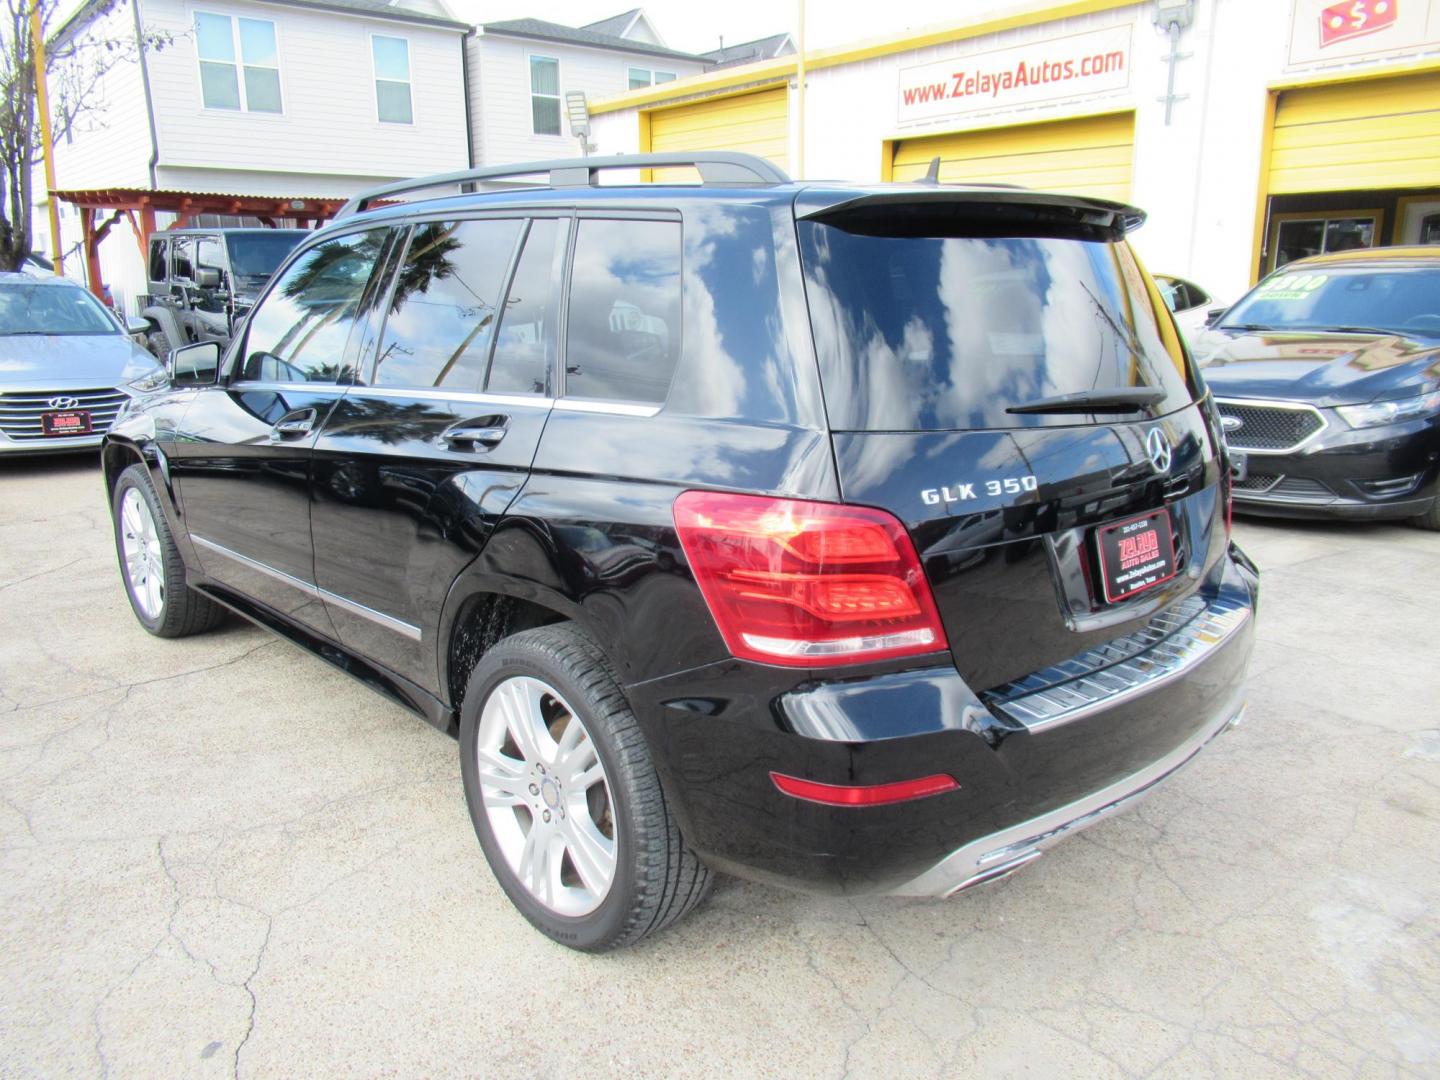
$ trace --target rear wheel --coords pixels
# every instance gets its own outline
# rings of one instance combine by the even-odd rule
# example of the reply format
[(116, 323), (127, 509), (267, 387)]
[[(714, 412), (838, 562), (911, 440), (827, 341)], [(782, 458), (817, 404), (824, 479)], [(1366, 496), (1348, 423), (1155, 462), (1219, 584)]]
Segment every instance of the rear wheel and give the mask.
[(637, 722), (599, 648), (572, 626), (556, 625), (523, 632), (501, 641), (476, 665), (465, 694), (460, 731), (462, 776), (473, 825), (493, 873), (514, 904), (542, 933), (572, 948), (595, 952), (632, 944), (675, 921), (698, 904), (708, 890), (710, 872), (687, 847), (668, 808)]
[(136, 617), (149, 632), (161, 637), (180, 637), (207, 631), (223, 620), (223, 608), (187, 587), (185, 567), (145, 466), (138, 463), (123, 470), (113, 491), (112, 512), (117, 552), (128, 597)]

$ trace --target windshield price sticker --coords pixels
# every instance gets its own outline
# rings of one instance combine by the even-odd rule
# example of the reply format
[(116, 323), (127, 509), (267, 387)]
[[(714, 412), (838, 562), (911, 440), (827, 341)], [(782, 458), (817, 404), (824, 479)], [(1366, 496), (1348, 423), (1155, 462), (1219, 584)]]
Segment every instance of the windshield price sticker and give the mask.
[(1176, 575), (1172, 535), (1167, 511), (1158, 511), (1144, 517), (1101, 528), (1096, 533), (1102, 567), (1102, 584), (1107, 602), (1114, 603), (1169, 580)]
[(1272, 279), (1261, 286), (1260, 295), (1263, 299), (1291, 301), (1307, 299), (1328, 280), (1328, 275), (1295, 273), (1282, 275)]

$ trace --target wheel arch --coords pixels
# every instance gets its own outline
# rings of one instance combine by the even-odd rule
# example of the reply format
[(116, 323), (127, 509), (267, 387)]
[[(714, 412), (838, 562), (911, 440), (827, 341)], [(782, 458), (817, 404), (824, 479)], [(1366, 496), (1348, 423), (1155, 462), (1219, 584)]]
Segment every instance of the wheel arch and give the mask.
[(466, 582), (463, 574), (448, 596), (442, 616), (437, 653), (439, 684), (458, 720), (469, 675), (481, 658), (500, 641), (521, 631), (564, 622), (579, 622), (580, 608), (537, 588), (521, 588), (515, 583), (479, 578)]

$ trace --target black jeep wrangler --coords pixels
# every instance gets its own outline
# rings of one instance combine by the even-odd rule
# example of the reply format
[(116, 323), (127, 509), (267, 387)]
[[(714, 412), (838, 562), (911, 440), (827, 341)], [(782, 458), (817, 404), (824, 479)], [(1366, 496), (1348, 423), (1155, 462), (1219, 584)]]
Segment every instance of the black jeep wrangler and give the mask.
[(150, 324), (145, 341), (151, 352), (164, 361), (171, 350), (193, 342), (212, 341), (227, 345), (239, 321), (246, 315), (274, 272), (296, 246), (310, 234), (302, 230), (261, 228), (221, 228), (213, 229), (173, 229), (152, 234), (148, 256), (148, 295), (142, 298), (140, 315)]
[[(198, 633), (230, 609), (300, 645), (459, 737), (464, 790), (481, 846), (508, 896), (543, 933), (592, 951), (635, 942), (697, 905), (714, 870), (820, 891), (940, 896), (1009, 874), (1064, 836), (1148, 793), (1240, 715), (1257, 595), (1257, 572), (1231, 541), (1228, 467), (1215, 411), (1158, 292), (1124, 238), (1143, 215), (1119, 203), (1008, 188), (794, 182), (757, 157), (717, 153), (586, 159), (452, 174), (373, 190), (293, 252), (228, 350), (206, 342), (177, 351), (173, 388), (138, 402), (107, 436), (103, 466), (125, 588), (141, 624), (161, 637)], [(685, 165), (702, 183), (599, 183), (614, 171)], [(465, 190), (503, 175), (536, 182), (493, 193)]]

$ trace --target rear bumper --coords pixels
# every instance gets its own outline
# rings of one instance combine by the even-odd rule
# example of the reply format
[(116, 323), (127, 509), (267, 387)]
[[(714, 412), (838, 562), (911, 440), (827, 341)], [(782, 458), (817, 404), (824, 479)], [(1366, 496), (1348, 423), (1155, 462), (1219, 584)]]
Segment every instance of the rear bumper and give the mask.
[[(812, 681), (772, 695), (755, 666), (733, 661), (628, 689), (687, 840), (717, 869), (817, 893), (941, 895), (1011, 872), (1063, 837), (1115, 812), (1148, 792), (1177, 770), (1240, 714), (1259, 581), (1245, 556), (1231, 549), (1211, 589), (1157, 615), (1145, 629), (994, 693), (976, 696), (951, 665)], [(862, 808), (828, 806), (783, 795), (769, 779), (770, 771), (831, 784), (882, 784), (946, 772), (960, 789), (909, 802)], [(732, 688), (749, 680), (752, 692), (736, 695)]]

